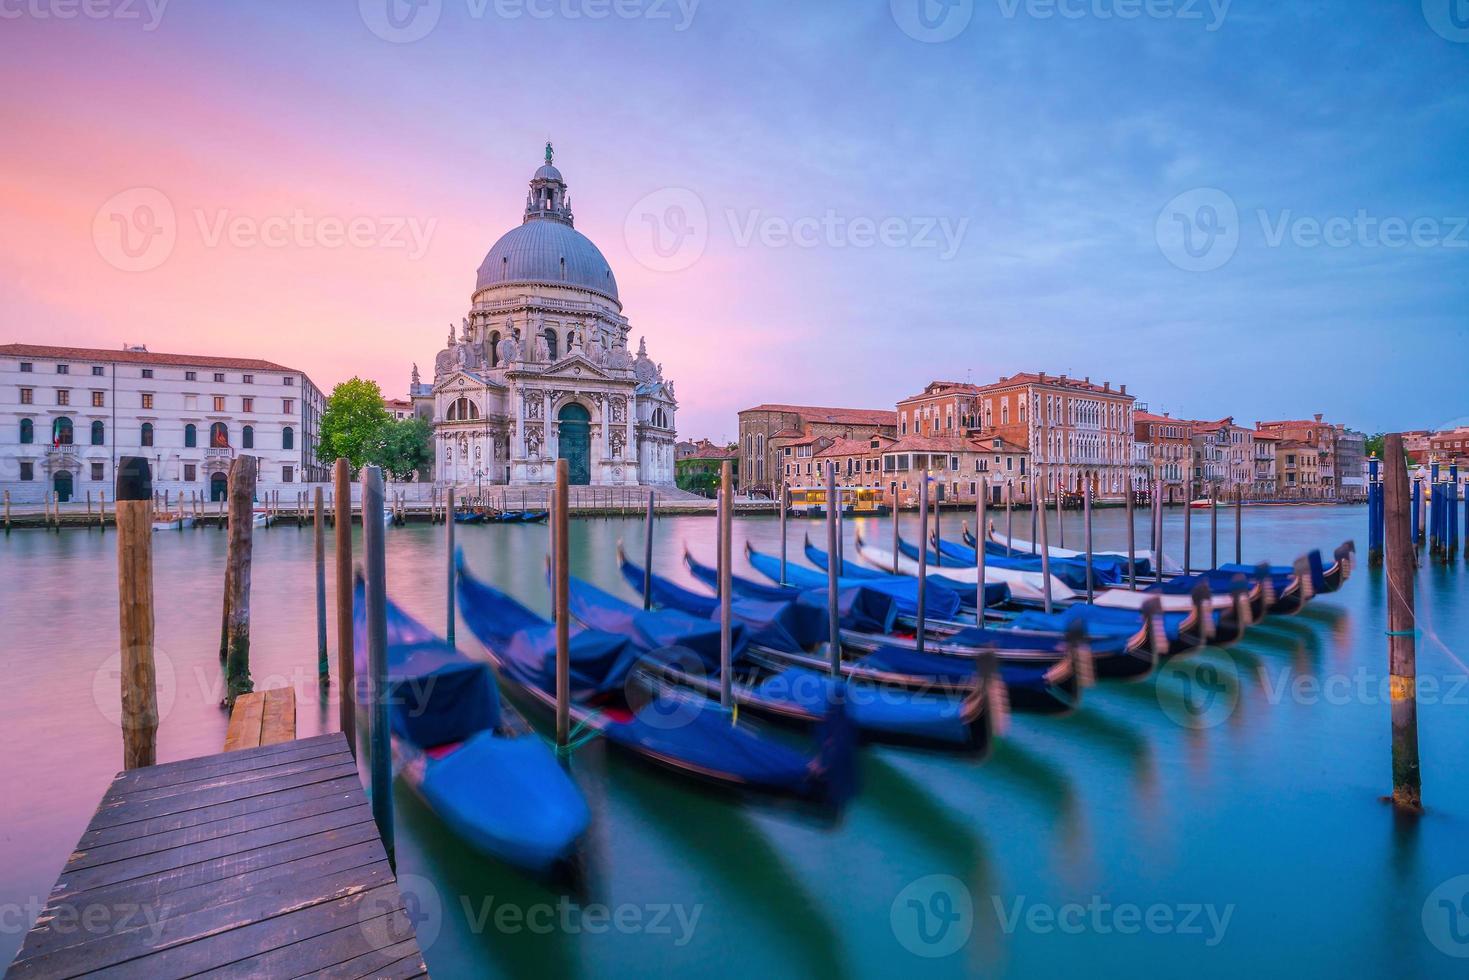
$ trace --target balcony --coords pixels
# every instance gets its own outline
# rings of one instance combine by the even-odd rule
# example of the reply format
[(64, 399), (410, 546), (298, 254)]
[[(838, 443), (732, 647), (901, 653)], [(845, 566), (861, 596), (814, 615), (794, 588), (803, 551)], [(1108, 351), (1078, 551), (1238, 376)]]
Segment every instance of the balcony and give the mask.
[(227, 464), (233, 460), (235, 453), (232, 447), (224, 446), (222, 447), (209, 447), (204, 450), (204, 459), (206, 464)]

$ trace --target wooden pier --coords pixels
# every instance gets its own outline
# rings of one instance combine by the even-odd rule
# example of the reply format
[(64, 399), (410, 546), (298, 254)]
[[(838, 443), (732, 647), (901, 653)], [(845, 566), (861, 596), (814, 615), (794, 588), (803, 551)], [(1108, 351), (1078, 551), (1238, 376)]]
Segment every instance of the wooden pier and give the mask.
[(158, 980), (210, 971), (250, 976), (295, 976), (320, 972), (339, 977), (413, 977), (427, 971), (345, 737), (335, 733), (119, 772), (114, 778), (6, 977), (71, 977), (95, 971)]

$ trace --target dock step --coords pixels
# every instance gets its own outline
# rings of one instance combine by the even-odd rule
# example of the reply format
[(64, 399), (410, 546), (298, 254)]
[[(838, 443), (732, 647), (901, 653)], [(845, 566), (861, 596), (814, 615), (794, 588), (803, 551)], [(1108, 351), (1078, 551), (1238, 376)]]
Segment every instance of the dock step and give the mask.
[(292, 741), (296, 736), (296, 706), (294, 688), (277, 688), (265, 691), (243, 694), (236, 699), (230, 718), (224, 746), (225, 752), (271, 745)]

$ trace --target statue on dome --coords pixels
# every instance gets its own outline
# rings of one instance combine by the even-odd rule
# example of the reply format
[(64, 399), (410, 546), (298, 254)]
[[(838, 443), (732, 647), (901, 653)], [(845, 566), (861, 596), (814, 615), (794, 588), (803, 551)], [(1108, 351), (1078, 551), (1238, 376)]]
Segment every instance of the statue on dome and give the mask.
[(507, 322), (508, 333), (499, 343), (496, 351), (499, 363), (507, 366), (520, 359), (520, 347), (518, 341), (518, 331), (511, 328)]
[(414, 387), (420, 384), (420, 374), (418, 366), (415, 361), (412, 366), (411, 377), (411, 383)]
[(545, 164), (549, 166), (553, 164), (553, 144), (548, 140), (545, 145)]

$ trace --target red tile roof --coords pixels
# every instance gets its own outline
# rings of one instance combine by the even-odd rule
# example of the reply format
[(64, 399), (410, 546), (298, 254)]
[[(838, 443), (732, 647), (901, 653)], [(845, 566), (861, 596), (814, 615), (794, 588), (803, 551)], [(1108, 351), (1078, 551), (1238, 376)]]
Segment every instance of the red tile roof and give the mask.
[(983, 391), (1029, 384), (1040, 384), (1070, 388), (1131, 399), (1135, 397), (1122, 391), (1119, 387), (1105, 387), (1086, 380), (1047, 374), (1043, 376), (1038, 373), (1021, 372), (981, 387), (976, 390)]
[(130, 350), (112, 350), (12, 343), (0, 346), (0, 357), (31, 358), (54, 360), (66, 360), (111, 363), (129, 363), (238, 369), (303, 373), (296, 369), (260, 359), (158, 353)]
[(703, 446), (699, 446), (684, 455), (683, 459), (715, 459), (720, 460), (737, 458), (738, 454), (736, 447)]
[(851, 439), (841, 438), (835, 439), (831, 445), (815, 454), (818, 457), (857, 456), (864, 456), (885, 451), (893, 440), (880, 436), (876, 436), (880, 444), (875, 450), (871, 445), (873, 436), (860, 439)]
[(893, 426), (897, 425), (897, 414), (895, 410), (817, 407), (767, 403), (743, 410), (739, 414), (750, 412), (779, 412), (799, 415), (805, 422), (822, 422), (830, 424), (843, 424)]

